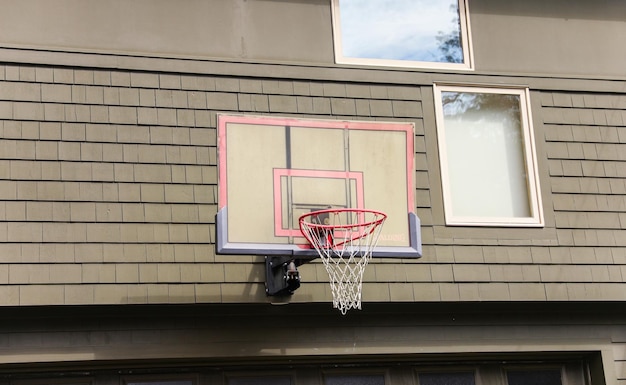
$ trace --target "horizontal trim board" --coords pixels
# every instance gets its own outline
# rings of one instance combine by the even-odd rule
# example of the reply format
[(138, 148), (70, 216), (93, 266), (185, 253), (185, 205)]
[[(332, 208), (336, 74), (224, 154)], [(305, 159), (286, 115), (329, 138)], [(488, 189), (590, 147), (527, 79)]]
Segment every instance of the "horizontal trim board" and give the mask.
[(5, 63), (33, 65), (61, 66), (174, 73), (203, 74), (284, 79), (297, 79), (327, 81), (422, 85), (431, 85), (435, 83), (455, 83), (518, 85), (528, 86), (533, 90), (551, 90), (624, 93), (623, 82), (626, 78), (587, 78), (580, 76), (558, 76), (543, 74), (486, 73), (478, 71), (470, 73), (458, 71), (446, 71), (351, 67), (338, 65), (332, 66), (322, 66), (304, 63), (247, 62), (210, 59), (122, 55), (85, 52), (69, 52), (0, 47), (0, 55)]

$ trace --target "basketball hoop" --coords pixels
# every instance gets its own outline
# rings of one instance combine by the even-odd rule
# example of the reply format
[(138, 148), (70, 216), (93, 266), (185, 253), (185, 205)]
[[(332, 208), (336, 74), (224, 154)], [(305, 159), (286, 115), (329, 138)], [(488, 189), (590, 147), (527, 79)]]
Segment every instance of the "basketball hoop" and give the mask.
[(339, 309), (344, 316), (349, 309), (361, 309), (361, 291), (363, 274), (378, 240), (386, 214), (377, 211), (360, 209), (329, 209), (308, 213), (300, 216), (299, 221), (300, 229), (304, 236), (314, 247), (319, 254), (329, 275), (334, 307)]

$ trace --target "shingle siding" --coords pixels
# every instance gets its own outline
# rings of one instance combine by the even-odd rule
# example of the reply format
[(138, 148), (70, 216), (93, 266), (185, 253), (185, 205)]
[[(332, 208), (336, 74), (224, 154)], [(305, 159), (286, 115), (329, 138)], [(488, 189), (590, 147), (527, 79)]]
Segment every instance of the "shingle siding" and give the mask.
[[(0, 164), (0, 194), (2, 213), (1, 257), (7, 265), (4, 274), (7, 288), (19, 288), (18, 304), (46, 303), (46, 299), (34, 299), (50, 286), (49, 303), (78, 303), (229, 302), (266, 301), (263, 289), (264, 265), (261, 257), (214, 256), (217, 168), (216, 114), (221, 112), (286, 114), (292, 116), (362, 120), (407, 120), (415, 123), (416, 209), (422, 221), (424, 256), (416, 261), (373, 260), (365, 277), (364, 296), (373, 301), (452, 301), (501, 300), (528, 301), (601, 299), (604, 294), (619, 300), (626, 296), (612, 286), (622, 283), (626, 257), (621, 247), (626, 246), (626, 127), (622, 127), (624, 95), (559, 92), (536, 92), (541, 108), (535, 111), (539, 164), (549, 183), (543, 183), (544, 207), (553, 218), (544, 229), (502, 229), (447, 227), (443, 222), (437, 161), (432, 103), (421, 86), (395, 86), (347, 82), (299, 81), (119, 71), (5, 66), (4, 80), (0, 81)], [(310, 295), (293, 297), (293, 301), (326, 301), (328, 293), (324, 283), (327, 278), (316, 263), (300, 267), (307, 279)], [(3, 296), (6, 305), (16, 304), (16, 295)], [(76, 285), (84, 285), (90, 294), (77, 295)], [(129, 284), (141, 295), (129, 295)], [(108, 286), (116, 295), (103, 294)], [(591, 292), (585, 284), (599, 285)]]

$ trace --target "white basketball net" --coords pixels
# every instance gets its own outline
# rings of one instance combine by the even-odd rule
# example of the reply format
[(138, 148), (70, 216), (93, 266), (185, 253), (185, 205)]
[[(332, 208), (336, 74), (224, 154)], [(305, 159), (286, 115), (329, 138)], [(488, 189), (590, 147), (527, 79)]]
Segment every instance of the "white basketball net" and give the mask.
[(350, 209), (342, 209), (340, 210), (324, 210), (306, 214), (300, 217), (300, 227), (303, 234), (315, 248), (320, 256), (330, 277), (330, 285), (333, 297), (333, 306), (341, 311), (344, 316), (349, 309), (361, 309), (361, 298), (362, 280), (365, 269), (371, 257), (372, 251), (376, 246), (386, 215), (375, 211)]

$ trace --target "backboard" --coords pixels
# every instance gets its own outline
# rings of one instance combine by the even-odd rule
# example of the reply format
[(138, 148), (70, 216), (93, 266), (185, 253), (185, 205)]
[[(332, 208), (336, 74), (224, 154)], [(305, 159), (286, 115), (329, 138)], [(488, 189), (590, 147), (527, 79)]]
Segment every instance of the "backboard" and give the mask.
[(217, 223), (217, 252), (222, 254), (282, 255), (314, 258), (317, 254), (300, 233), (298, 218), (308, 212), (332, 208), (372, 209), (384, 212), (388, 215), (373, 256), (382, 257), (421, 257), (420, 223), (414, 212), (414, 127), (412, 123), (363, 122), (330, 120), (307, 120), (290, 118), (232, 115), (218, 115), (218, 151), (219, 189)]

